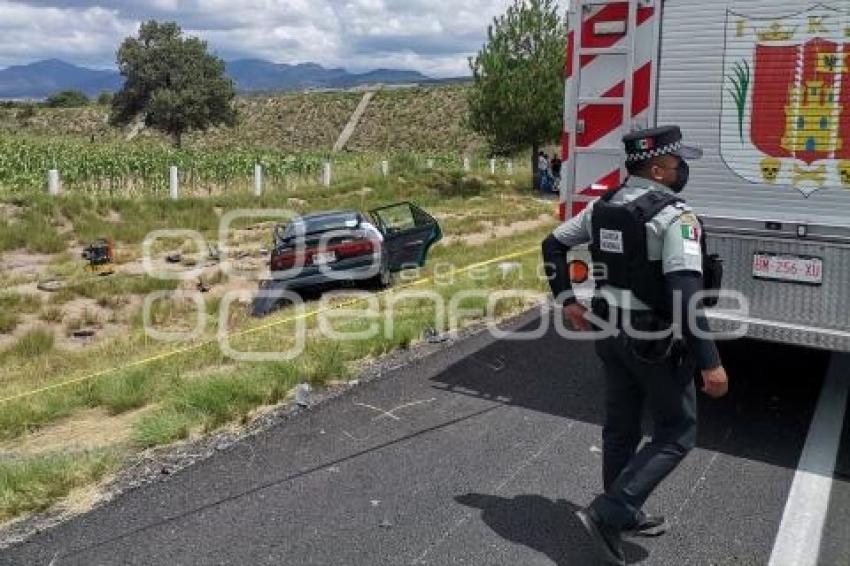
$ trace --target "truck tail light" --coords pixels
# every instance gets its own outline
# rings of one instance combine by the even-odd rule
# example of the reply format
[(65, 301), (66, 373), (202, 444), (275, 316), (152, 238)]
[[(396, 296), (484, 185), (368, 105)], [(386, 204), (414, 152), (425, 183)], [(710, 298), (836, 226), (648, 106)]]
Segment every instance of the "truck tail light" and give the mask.
[(568, 265), (570, 280), (574, 283), (581, 284), (587, 281), (589, 277), (589, 267), (586, 262), (579, 260), (573, 260)]

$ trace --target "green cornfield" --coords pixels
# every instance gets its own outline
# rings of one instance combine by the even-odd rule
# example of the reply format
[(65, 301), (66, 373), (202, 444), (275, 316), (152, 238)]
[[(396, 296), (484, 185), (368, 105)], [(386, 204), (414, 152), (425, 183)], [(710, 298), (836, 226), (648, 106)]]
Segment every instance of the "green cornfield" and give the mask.
[(207, 150), (175, 149), (167, 146), (151, 144), (134, 144), (118, 142), (92, 143), (69, 138), (23, 137), (0, 134), (0, 192), (7, 195), (21, 195), (46, 189), (48, 169), (57, 169), (60, 173), (63, 190), (86, 192), (112, 192), (126, 196), (148, 194), (168, 193), (168, 167), (177, 165), (181, 178), (181, 185), (200, 191), (227, 188), (230, 184), (250, 182), (256, 163), (263, 164), (264, 177), (272, 181), (284, 181), (288, 176), (301, 177), (318, 174), (322, 168), (323, 156), (247, 149)]
[[(318, 183), (324, 161), (330, 159), (333, 166), (333, 181), (380, 175), (382, 161), (387, 160), (393, 175), (402, 175), (427, 169), (429, 164), (438, 170), (460, 170), (463, 165), (463, 155), (401, 151), (388, 155), (370, 152), (344, 153), (332, 155), (306, 152), (290, 153), (270, 149), (245, 147), (176, 149), (160, 143), (109, 141), (90, 142), (77, 137), (65, 136), (18, 136), (0, 132), (0, 197), (12, 198), (46, 191), (48, 170), (59, 170), (62, 192), (128, 197), (149, 196), (164, 196), (168, 195), (169, 167), (178, 167), (181, 194), (201, 196), (249, 189), (253, 184), (254, 165), (260, 163), (263, 168), (264, 186), (270, 190), (304, 182)], [(486, 172), (488, 168), (486, 157), (470, 155), (471, 171)], [(499, 159), (499, 170), (505, 171), (505, 159)]]

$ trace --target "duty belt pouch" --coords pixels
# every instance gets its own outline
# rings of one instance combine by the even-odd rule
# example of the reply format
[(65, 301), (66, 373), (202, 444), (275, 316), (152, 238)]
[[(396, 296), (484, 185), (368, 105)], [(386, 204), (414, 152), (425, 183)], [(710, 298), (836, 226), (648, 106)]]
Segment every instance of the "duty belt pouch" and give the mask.
[(636, 358), (645, 363), (652, 364), (660, 364), (670, 359), (677, 347), (678, 340), (674, 340), (670, 323), (651, 311), (631, 311), (631, 329), (643, 332), (664, 333), (664, 338), (650, 339), (638, 338), (624, 331), (627, 348)]
[[(703, 274), (703, 287), (705, 291), (709, 291), (715, 293), (720, 291), (722, 287), (723, 269), (723, 261), (718, 254), (708, 254), (706, 238), (704, 225), (702, 219), (699, 219), (700, 225), (700, 242), (703, 260), (702, 262)], [(701, 302), (701, 307), (709, 308), (714, 307), (718, 304), (718, 297), (706, 297)]]
[[(610, 308), (606, 299), (599, 296), (594, 296), (591, 300), (591, 312), (597, 317), (602, 320), (607, 321), (610, 319)], [(591, 322), (591, 326), (596, 330), (601, 330), (601, 328)]]
[[(716, 293), (720, 291), (722, 287), (723, 269), (723, 262), (719, 255), (714, 254), (710, 255), (703, 255), (703, 268), (704, 290)], [(715, 307), (718, 303), (720, 299), (716, 296), (703, 298), (702, 306), (710, 308)]]

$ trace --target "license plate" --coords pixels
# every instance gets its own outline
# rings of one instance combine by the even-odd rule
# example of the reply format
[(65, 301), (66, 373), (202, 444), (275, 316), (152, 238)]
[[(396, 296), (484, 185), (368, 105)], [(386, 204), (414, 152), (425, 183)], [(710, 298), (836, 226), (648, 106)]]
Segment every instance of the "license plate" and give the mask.
[(781, 281), (785, 281), (819, 285), (823, 283), (823, 262), (821, 258), (764, 253), (755, 253), (753, 263), (753, 276), (757, 278)]
[(312, 261), (313, 265), (324, 265), (335, 262), (337, 259), (335, 252), (320, 252), (322, 253), (317, 253), (312, 256)]

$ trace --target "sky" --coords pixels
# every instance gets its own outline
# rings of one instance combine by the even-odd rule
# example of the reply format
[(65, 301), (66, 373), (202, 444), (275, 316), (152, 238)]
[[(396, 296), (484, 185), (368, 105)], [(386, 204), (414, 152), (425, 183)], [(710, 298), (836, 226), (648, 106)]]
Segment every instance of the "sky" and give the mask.
[(176, 21), (186, 33), (207, 40), (212, 51), (224, 59), (259, 58), (281, 63), (315, 62), (328, 67), (341, 67), (357, 72), (380, 68), (414, 69), (434, 77), (464, 76), (469, 74), (467, 57), (474, 54), (485, 40), (487, 27), (495, 16), (504, 12), (511, 0), (111, 0), (0, 0), (0, 68), (50, 58), (95, 68), (114, 68), (116, 48), (124, 38), (137, 32), (139, 23), (151, 19)]

